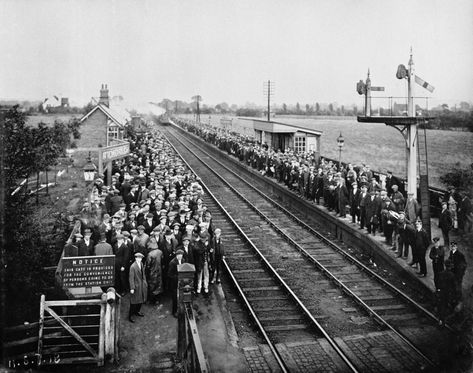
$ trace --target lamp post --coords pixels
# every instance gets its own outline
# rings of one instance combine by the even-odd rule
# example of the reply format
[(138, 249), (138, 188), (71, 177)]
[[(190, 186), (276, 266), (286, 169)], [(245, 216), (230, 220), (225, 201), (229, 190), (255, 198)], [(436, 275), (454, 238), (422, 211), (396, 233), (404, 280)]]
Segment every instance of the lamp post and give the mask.
[(94, 180), (96, 171), (96, 167), (94, 163), (91, 160), (91, 154), (89, 151), (89, 154), (87, 158), (87, 162), (84, 167), (83, 170), (84, 175), (84, 179), (86, 182), (87, 191), (88, 195), (88, 210), (90, 213), (91, 209), (91, 195), (92, 191), (90, 187), (90, 185)]
[(344, 139), (340, 131), (340, 134), (338, 138), (337, 139), (337, 144), (339, 148), (339, 171), (341, 167), (341, 156), (342, 150), (344, 143)]

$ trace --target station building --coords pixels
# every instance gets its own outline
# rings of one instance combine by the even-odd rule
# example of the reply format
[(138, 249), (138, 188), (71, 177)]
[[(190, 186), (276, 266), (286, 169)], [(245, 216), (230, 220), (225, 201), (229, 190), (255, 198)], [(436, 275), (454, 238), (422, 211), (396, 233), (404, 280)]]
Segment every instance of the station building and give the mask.
[(322, 131), (312, 130), (288, 124), (273, 121), (269, 121), (257, 119), (251, 119), (253, 123), (253, 127), (255, 135), (255, 139), (263, 144), (266, 144), (276, 150), (286, 151), (286, 149), (291, 149), (297, 152), (317, 152), (320, 156), (320, 138), (323, 132)]
[(109, 91), (107, 85), (102, 85), (98, 102), (91, 110), (80, 119), (81, 125), (80, 129), (81, 137), (77, 142), (78, 149), (93, 149), (111, 146), (120, 141), (116, 140), (123, 140), (125, 135), (126, 127), (131, 120), (129, 113), (120, 107), (110, 105)]

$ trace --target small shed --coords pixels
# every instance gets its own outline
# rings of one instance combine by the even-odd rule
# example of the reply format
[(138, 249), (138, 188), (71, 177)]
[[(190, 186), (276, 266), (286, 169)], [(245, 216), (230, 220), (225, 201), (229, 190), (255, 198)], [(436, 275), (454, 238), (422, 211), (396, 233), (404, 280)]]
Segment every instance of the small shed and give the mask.
[(323, 132), (321, 131), (307, 129), (289, 124), (272, 121), (253, 119), (253, 125), (256, 140), (271, 147), (276, 150), (286, 151), (286, 149), (292, 149), (297, 152), (315, 152), (320, 153), (320, 138)]

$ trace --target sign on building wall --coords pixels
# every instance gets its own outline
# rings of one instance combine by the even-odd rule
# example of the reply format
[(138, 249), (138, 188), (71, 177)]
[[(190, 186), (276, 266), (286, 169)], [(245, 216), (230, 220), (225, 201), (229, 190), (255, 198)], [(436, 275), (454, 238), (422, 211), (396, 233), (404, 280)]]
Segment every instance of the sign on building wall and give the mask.
[[(130, 146), (129, 142), (128, 142), (121, 144), (107, 147), (102, 149), (98, 149), (101, 154), (101, 158), (102, 162), (108, 162), (128, 156), (130, 152)], [(100, 158), (100, 154), (99, 155), (99, 159)]]
[(61, 258), (62, 266), (62, 271), (63, 287), (66, 288), (99, 286), (101, 287), (114, 286), (114, 273), (115, 255), (107, 255), (105, 256), (93, 256), (65, 257)]

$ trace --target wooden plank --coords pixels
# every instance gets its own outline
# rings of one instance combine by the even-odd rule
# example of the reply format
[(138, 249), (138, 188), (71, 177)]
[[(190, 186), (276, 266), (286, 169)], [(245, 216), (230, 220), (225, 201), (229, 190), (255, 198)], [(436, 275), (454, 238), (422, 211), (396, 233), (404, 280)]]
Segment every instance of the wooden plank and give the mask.
[(307, 326), (303, 324), (297, 324), (293, 325), (278, 325), (266, 326), (263, 328), (267, 331), (287, 331), (302, 330), (307, 328)]
[(38, 346), (37, 355), (38, 359), (37, 364), (39, 366), (41, 365), (42, 357), (43, 337), (44, 318), (45, 302), (45, 296), (46, 295), (42, 294), (40, 300), (40, 312), (39, 325), (38, 342)]
[[(100, 317), (100, 313), (96, 313), (98, 314), (93, 314), (75, 315), (61, 315), (62, 318), (76, 318), (93, 317)], [(45, 319), (55, 319), (51, 316), (45, 315)]]
[(270, 286), (266, 287), (262, 287), (246, 288), (241, 289), (246, 292), (253, 291), (280, 291), (281, 289), (281, 287), (277, 286)]
[(87, 300), (72, 300), (52, 301), (47, 301), (46, 304), (48, 307), (63, 306), (82, 306), (95, 305), (100, 306), (102, 300), (94, 299), (91, 299)]
[[(100, 324), (93, 324), (91, 325), (73, 325), (74, 329), (95, 328), (99, 328), (100, 326)], [(61, 330), (63, 329), (62, 326), (56, 326), (52, 327), (44, 327), (44, 330), (52, 331), (53, 330)]]
[[(58, 339), (69, 339), (74, 338), (73, 336), (69, 335), (64, 335), (62, 331), (60, 332), (59, 332), (48, 334), (44, 334), (43, 336), (43, 340)], [(98, 338), (99, 336), (99, 334), (89, 334), (85, 335), (80, 336), (85, 339), (86, 338)]]
[(79, 335), (63, 320), (47, 305), (46, 306), (45, 304), (44, 309), (57, 319), (62, 326), (75, 338), (91, 353), (93, 357), (97, 359), (97, 357), (98, 357), (96, 353), (84, 339)]

